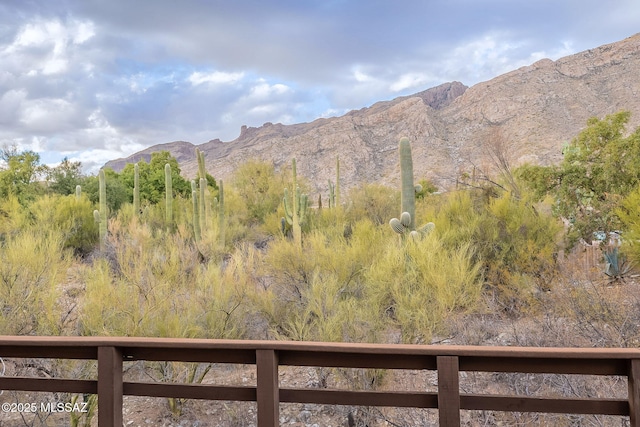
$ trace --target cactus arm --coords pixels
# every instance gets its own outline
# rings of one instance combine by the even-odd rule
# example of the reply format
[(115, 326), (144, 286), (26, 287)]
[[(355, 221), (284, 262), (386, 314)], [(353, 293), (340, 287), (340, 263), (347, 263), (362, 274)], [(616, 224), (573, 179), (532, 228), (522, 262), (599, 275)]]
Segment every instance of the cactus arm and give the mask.
[(303, 225), (306, 221), (308, 206), (308, 197), (305, 193), (300, 196), (300, 205), (298, 219), (300, 225)]
[(81, 189), (81, 185), (76, 185), (75, 193), (77, 201), (81, 199), (81, 194), (82, 190)]
[(283, 204), (285, 213), (285, 217), (288, 224), (291, 225), (293, 224), (293, 216), (292, 212), (291, 203), (289, 199), (288, 189), (285, 188), (284, 191)]

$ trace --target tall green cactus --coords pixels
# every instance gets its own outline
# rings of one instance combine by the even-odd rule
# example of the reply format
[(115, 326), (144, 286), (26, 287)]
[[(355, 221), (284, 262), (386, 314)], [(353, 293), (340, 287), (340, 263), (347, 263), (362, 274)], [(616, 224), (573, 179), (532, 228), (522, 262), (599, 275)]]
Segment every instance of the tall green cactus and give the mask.
[(195, 152), (198, 164), (198, 178), (197, 183), (199, 184), (200, 204), (200, 211), (201, 225), (202, 227), (206, 226), (207, 222), (206, 212), (205, 195), (207, 185), (206, 174), (207, 176), (205, 164), (204, 153), (197, 148), (196, 147)]
[(75, 193), (76, 199), (76, 200), (80, 200), (82, 192), (81, 185), (76, 185)]
[(99, 227), (99, 237), (100, 251), (104, 253), (106, 246), (107, 224), (106, 186), (106, 179), (104, 170), (101, 169), (98, 176), (99, 180), (99, 210), (94, 210), (94, 219)]
[[(192, 209), (193, 217), (193, 222), (194, 234), (196, 242), (201, 242), (201, 235), (200, 212), (198, 200), (198, 195), (197, 186), (194, 180), (191, 181), (192, 197), (192, 203), (193, 211)], [(199, 204), (202, 205), (202, 199)]]
[(225, 215), (224, 192), (224, 185), (222, 180), (219, 180), (218, 185), (218, 196), (215, 200), (216, 207), (217, 213), (218, 223), (219, 243), (222, 250), (225, 246)]
[(328, 181), (329, 187), (329, 208), (340, 206), (340, 165), (339, 156), (336, 156), (336, 181), (335, 186), (331, 180)]
[(285, 187), (283, 203), (284, 203), (285, 217), (288, 224), (292, 226), (293, 237), (298, 246), (302, 248), (302, 231), (301, 226), (304, 225), (306, 219), (308, 204), (308, 198), (306, 194), (302, 194), (297, 184), (296, 160), (295, 157), (292, 161), (293, 189), (293, 200), (289, 196), (288, 188), (287, 190)]
[(171, 168), (168, 162), (165, 166), (165, 221), (168, 227), (172, 227), (173, 217), (173, 198), (172, 183)]
[(202, 152), (197, 148), (196, 147), (195, 152), (198, 164), (198, 178), (202, 178), (206, 179), (206, 171), (205, 164), (204, 153)]
[(206, 225), (208, 219), (206, 213), (206, 202), (205, 204), (206, 196), (206, 180), (203, 178), (199, 178), (199, 204), (201, 227), (203, 230)]
[(402, 236), (408, 234), (415, 238), (430, 232), (434, 227), (433, 223), (428, 223), (417, 230), (415, 226), (415, 194), (423, 189), (421, 185), (414, 185), (413, 176), (413, 164), (412, 159), (411, 146), (408, 138), (402, 137), (399, 143), (399, 149), (401, 176), (401, 215), (400, 219), (394, 218), (390, 220), (390, 226), (394, 231)]
[(134, 183), (133, 198), (134, 214), (137, 215), (140, 213), (140, 196), (139, 173), (139, 167), (138, 163), (135, 163), (134, 168)]

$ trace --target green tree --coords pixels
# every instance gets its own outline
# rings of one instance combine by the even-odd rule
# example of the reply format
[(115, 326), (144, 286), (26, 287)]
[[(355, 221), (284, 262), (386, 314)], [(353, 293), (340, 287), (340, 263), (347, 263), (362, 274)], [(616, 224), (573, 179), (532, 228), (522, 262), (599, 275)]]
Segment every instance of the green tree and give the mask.
[(47, 172), (47, 167), (40, 164), (40, 156), (36, 153), (32, 151), (28, 151), (18, 152), (16, 147), (9, 147), (0, 150), (0, 159), (4, 165), (0, 165), (0, 197), (6, 197), (9, 195), (15, 195), (21, 203), (24, 204), (35, 199), (37, 195), (44, 193), (44, 187), (38, 183), (38, 179)]
[(282, 176), (276, 173), (273, 165), (265, 162), (254, 160), (250, 160), (239, 167), (235, 172), (233, 176), (233, 185), (237, 190), (240, 197), (246, 206), (250, 222), (260, 223), (264, 222), (265, 218), (268, 214), (276, 211), (282, 203), (282, 195), (283, 189), (286, 184)]
[[(113, 213), (120, 209), (121, 205), (129, 200), (130, 192), (122, 181), (120, 175), (116, 172), (109, 168), (105, 169), (107, 205), (108, 211)], [(95, 204), (99, 202), (99, 181), (97, 176), (92, 176), (85, 178), (82, 182), (83, 193), (87, 195), (88, 199)]]
[(59, 165), (50, 169), (48, 173), (49, 189), (56, 194), (67, 195), (74, 194), (75, 192), (76, 186), (82, 183), (81, 162), (77, 161), (72, 163), (66, 156)]
[(569, 239), (572, 244), (581, 238), (591, 242), (595, 232), (608, 232), (619, 229), (621, 225), (616, 209), (624, 196), (637, 187), (640, 182), (640, 127), (628, 136), (624, 136), (625, 127), (629, 120), (631, 114), (625, 110), (608, 116), (603, 119), (591, 118), (587, 123), (587, 127), (563, 149), (564, 160), (559, 166), (544, 167), (527, 165), (518, 169), (517, 174), (534, 189), (538, 196), (549, 193), (555, 197), (554, 213), (569, 220), (571, 224)]
[[(138, 162), (140, 178), (140, 193), (141, 201), (145, 201), (154, 205), (165, 198), (165, 180), (164, 169), (167, 162), (171, 167), (172, 185), (174, 194), (180, 195), (186, 198), (190, 197), (191, 193), (190, 184), (180, 174), (181, 170), (177, 161), (168, 151), (160, 151), (162, 152), (153, 153), (149, 163), (143, 160)], [(127, 192), (128, 190), (127, 200), (132, 202), (134, 183), (134, 164), (129, 163), (125, 166), (120, 175)]]

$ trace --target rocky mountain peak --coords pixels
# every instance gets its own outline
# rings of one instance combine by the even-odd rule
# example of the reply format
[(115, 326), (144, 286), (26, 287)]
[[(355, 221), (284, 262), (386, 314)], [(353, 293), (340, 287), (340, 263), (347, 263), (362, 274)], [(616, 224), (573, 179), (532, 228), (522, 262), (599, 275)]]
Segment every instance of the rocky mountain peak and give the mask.
[[(586, 124), (587, 119), (594, 116), (601, 117), (624, 109), (632, 112), (630, 127), (635, 128), (640, 122), (640, 34), (618, 42), (592, 49), (553, 61), (544, 59), (469, 88), (459, 82), (451, 82), (411, 95), (377, 103), (367, 108), (352, 111), (340, 117), (321, 119), (308, 123), (289, 125), (267, 123), (259, 127), (243, 127), (238, 138), (229, 142), (211, 141), (198, 146), (205, 154), (208, 171), (217, 178), (227, 179), (240, 164), (251, 158), (265, 159), (278, 167), (289, 167), (291, 157), (297, 157), (298, 174), (307, 179), (317, 192), (326, 193), (326, 181), (334, 176), (335, 156), (340, 155), (342, 184), (345, 189), (368, 181), (397, 186), (399, 179), (397, 145), (401, 136), (408, 136), (412, 142), (415, 179), (429, 178), (443, 189), (455, 185), (457, 177), (475, 167), (491, 168), (487, 147), (498, 134), (512, 164), (524, 163), (549, 164), (561, 160), (561, 144), (572, 139)], [(156, 146), (106, 165), (118, 170), (126, 164), (154, 151), (167, 149), (178, 158), (185, 176), (194, 177), (197, 169), (193, 145), (184, 142)]]

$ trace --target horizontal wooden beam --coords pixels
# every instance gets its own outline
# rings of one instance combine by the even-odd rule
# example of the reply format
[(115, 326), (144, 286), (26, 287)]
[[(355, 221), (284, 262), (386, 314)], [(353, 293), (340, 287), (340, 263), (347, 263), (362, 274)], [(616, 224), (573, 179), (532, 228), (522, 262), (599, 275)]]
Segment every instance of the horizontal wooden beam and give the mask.
[(288, 365), (293, 366), (341, 367), (344, 368), (364, 368), (385, 369), (436, 370), (436, 357), (427, 355), (387, 354), (364, 354), (355, 352), (349, 353), (340, 353), (309, 351), (290, 350), (281, 350), (279, 353), (279, 364), (284, 366)]
[(256, 387), (215, 386), (203, 384), (181, 384), (157, 383), (125, 382), (123, 385), (123, 395), (139, 396), (196, 399), (232, 401), (256, 401)]
[(85, 393), (89, 394), (93, 394), (97, 393), (97, 381), (93, 380), (75, 380), (69, 379), (47, 378), (19, 377), (10, 377), (0, 376), (0, 390), (30, 391), (47, 392)]
[(332, 405), (341, 405), (395, 407), (437, 408), (437, 393), (415, 392), (397, 392), (363, 391), (330, 390), (312, 389), (302, 389), (282, 388), (280, 391), (280, 402), (285, 403), (310, 403)]
[(626, 376), (628, 371), (628, 361), (621, 359), (615, 359), (607, 360), (595, 359), (547, 358), (520, 358), (498, 357), (460, 357), (460, 371), (489, 372), (504, 372), (537, 373), (573, 374), (596, 375), (613, 375)]
[(547, 397), (536, 397), (493, 395), (477, 395), (463, 394), (461, 397), (461, 409), (472, 410), (487, 410), (511, 412), (531, 412), (554, 413), (579, 414), (623, 415), (624, 416), (629, 415), (629, 406), (626, 399), (597, 399), (593, 398), (575, 399), (571, 399)]

